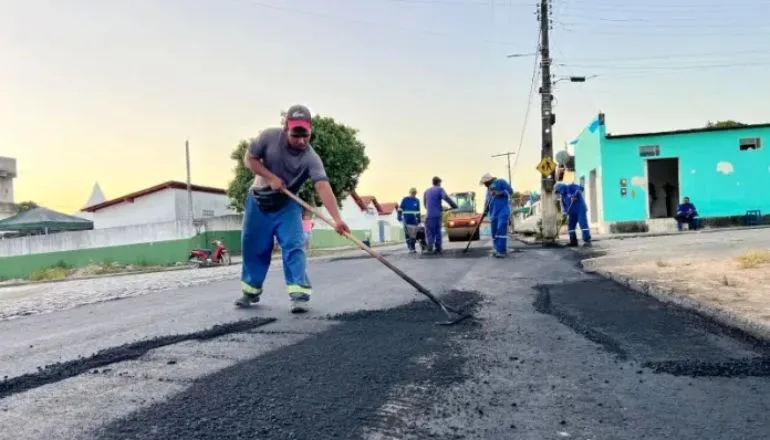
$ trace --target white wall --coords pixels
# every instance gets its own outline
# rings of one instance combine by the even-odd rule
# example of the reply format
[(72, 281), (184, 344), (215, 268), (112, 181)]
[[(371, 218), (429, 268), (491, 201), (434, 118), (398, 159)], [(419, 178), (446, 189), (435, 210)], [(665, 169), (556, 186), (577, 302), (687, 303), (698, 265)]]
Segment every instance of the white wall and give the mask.
[(168, 222), (177, 220), (176, 213), (175, 195), (172, 190), (166, 189), (135, 199), (133, 203), (123, 202), (94, 212), (93, 220), (95, 229), (102, 229), (133, 225)]
[[(96, 211), (93, 215), (94, 229), (100, 229), (145, 224), (186, 220), (188, 215), (188, 199), (186, 190), (174, 189), (166, 189), (135, 199), (133, 203), (125, 202)], [(202, 219), (235, 214), (235, 210), (228, 209), (229, 199), (226, 195), (192, 191), (195, 219)]]
[(0, 258), (14, 256), (75, 250), (116, 246), (189, 238), (195, 236), (195, 228), (186, 222), (164, 222), (96, 230), (68, 232), (0, 240)]
[[(341, 216), (352, 230), (372, 230), (372, 223), (376, 223), (377, 217), (370, 214), (362, 212), (360, 208), (351, 197), (347, 197), (340, 202), (342, 206), (340, 212)], [(333, 229), (322, 221), (318, 220), (315, 223), (315, 228), (320, 229)], [(327, 218), (331, 218), (325, 208), (321, 207), (320, 210)]]
[[(237, 213), (228, 207), (230, 200), (227, 195), (192, 191), (194, 216), (197, 219), (202, 219), (230, 215)], [(187, 219), (188, 214), (188, 196), (186, 190), (172, 189), (175, 195), (176, 215), (177, 220)]]

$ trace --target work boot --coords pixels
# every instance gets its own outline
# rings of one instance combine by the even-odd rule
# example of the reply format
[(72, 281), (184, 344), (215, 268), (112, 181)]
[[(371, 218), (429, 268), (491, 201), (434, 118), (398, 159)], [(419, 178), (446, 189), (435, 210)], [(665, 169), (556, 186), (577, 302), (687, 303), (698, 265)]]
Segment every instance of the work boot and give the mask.
[(495, 251), (493, 254), (493, 257), (496, 258), (505, 258), (506, 256), (506, 254)]
[(415, 254), (417, 251), (414, 249), (409, 249), (409, 254)]
[(592, 242), (588, 241), (589, 242), (584, 242), (583, 247), (592, 247)]
[(578, 247), (579, 245), (580, 244), (576, 241), (570, 241), (568, 245), (568, 247)]
[(308, 304), (310, 299), (310, 295), (303, 293), (290, 293), (289, 296), (290, 296), (291, 312), (294, 313), (305, 313), (309, 310)]
[(248, 308), (252, 304), (257, 304), (260, 300), (260, 295), (248, 294), (244, 293), (241, 298), (235, 301), (235, 306), (242, 308)]

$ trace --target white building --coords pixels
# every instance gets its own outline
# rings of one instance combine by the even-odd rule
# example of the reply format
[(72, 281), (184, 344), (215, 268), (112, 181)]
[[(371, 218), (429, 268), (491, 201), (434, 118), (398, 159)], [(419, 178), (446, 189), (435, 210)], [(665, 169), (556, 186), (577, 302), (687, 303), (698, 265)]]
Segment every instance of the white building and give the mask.
[[(91, 214), (95, 229), (100, 229), (133, 225), (179, 221), (189, 218), (187, 184), (177, 181), (169, 181), (158, 185), (84, 208), (83, 212)], [(191, 189), (193, 205), (193, 215), (196, 220), (212, 217), (236, 214), (234, 210), (229, 208), (230, 201), (224, 189), (196, 185), (192, 185)]]
[(15, 203), (14, 188), (14, 180), (17, 176), (17, 167), (16, 158), (0, 157), (0, 219), (8, 218), (16, 214), (17, 210)]

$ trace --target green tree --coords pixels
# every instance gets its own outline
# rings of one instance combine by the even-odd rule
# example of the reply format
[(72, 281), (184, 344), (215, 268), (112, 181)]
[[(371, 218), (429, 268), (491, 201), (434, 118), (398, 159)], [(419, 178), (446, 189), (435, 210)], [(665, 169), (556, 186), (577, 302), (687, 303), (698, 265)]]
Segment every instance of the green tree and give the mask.
[[(358, 130), (338, 122), (332, 118), (316, 115), (313, 119), (313, 130), (310, 142), (314, 149), (318, 153), (322, 160), (338, 203), (348, 194), (356, 188), (359, 182), (360, 175), (368, 168), (370, 161), (365, 151), (365, 145), (357, 138)], [(250, 141), (241, 141), (231, 154), (231, 158), (237, 162), (234, 171), (235, 175), (228, 188), (228, 195), (231, 200), (231, 207), (238, 212), (243, 212), (244, 204), (249, 187), (253, 181), (254, 175), (243, 163), (243, 158), (248, 147)], [(298, 194), (300, 198), (316, 206), (320, 206), (320, 200), (316, 197), (313, 183), (309, 181), (303, 185)]]
[(25, 201), (17, 204), (17, 209), (19, 213), (25, 212), (35, 208), (39, 207), (35, 202), (31, 201)]
[(746, 126), (747, 124), (732, 120), (726, 120), (722, 121), (718, 121), (714, 122), (708, 121), (705, 128), (733, 128)]

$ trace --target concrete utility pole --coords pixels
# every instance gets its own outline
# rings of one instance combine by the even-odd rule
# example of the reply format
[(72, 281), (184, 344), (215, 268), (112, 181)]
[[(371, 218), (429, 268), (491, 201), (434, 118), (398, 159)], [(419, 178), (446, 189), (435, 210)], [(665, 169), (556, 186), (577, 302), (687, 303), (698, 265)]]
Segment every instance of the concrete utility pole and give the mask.
[(503, 153), (490, 156), (494, 158), (497, 157), (501, 157), (505, 156), (507, 159), (508, 179), (508, 183), (513, 186), (511, 170), (511, 163), (510, 158), (511, 156), (517, 154), (513, 152), (505, 152), (507, 153)]
[(194, 219), (193, 201), (191, 187), (191, 171), (190, 160), (189, 141), (185, 141), (186, 167), (186, 181), (187, 185), (188, 205), (188, 211), (189, 219), (191, 222), (195, 220)]
[[(550, 21), (549, 0), (541, 0), (539, 15), (541, 39), (540, 56), (541, 60), (542, 82), (540, 90), (541, 97), (542, 129), (541, 159), (553, 158), (553, 138), (552, 127), (555, 122), (555, 117), (552, 112), (552, 96), (550, 45), (549, 35)], [(558, 234), (557, 213), (553, 189), (555, 182), (555, 175), (551, 171), (551, 175), (543, 176), (541, 183), (542, 223), (543, 245), (555, 244)]]

